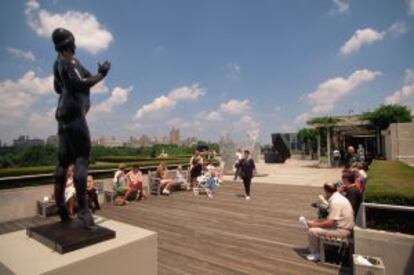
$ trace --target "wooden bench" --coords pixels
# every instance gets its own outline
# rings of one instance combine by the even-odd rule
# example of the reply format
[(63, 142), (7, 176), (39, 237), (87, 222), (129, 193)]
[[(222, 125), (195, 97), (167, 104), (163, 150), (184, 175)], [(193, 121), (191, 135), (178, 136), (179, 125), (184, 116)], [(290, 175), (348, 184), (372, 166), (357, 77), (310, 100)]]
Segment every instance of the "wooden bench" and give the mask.
[[(151, 195), (156, 195), (156, 196), (161, 194), (160, 178), (156, 177), (156, 171), (148, 171), (149, 185), (149, 187)], [(176, 170), (168, 170), (168, 172), (167, 177), (173, 179), (177, 178), (176, 177)], [(186, 180), (188, 175), (187, 171), (183, 171), (183, 176)]]
[(160, 178), (156, 177), (156, 171), (148, 171), (149, 185), (151, 195), (160, 195), (161, 190), (160, 189)]
[(37, 200), (36, 204), (37, 210), (37, 215), (45, 218), (58, 214), (58, 209), (54, 201), (49, 201)]
[(116, 195), (114, 191), (112, 190), (105, 190), (104, 193), (105, 202), (112, 203), (114, 202)]
[[(36, 212), (38, 216), (44, 217), (48, 217), (59, 214), (58, 213), (58, 209), (56, 205), (55, 201), (51, 201), (37, 200), (36, 203)], [(104, 196), (105, 196), (104, 187), (104, 183), (101, 181), (95, 181), (95, 188), (97, 192), (99, 202), (104, 201), (101, 199), (103, 195)]]
[(345, 261), (349, 260), (352, 254), (351, 251), (353, 242), (352, 233), (351, 236), (344, 238), (329, 236), (319, 236), (320, 242), (319, 241), (320, 247), (320, 262), (322, 263), (326, 263), (326, 257), (325, 250), (327, 245), (335, 247), (337, 250), (340, 261), (342, 263)]

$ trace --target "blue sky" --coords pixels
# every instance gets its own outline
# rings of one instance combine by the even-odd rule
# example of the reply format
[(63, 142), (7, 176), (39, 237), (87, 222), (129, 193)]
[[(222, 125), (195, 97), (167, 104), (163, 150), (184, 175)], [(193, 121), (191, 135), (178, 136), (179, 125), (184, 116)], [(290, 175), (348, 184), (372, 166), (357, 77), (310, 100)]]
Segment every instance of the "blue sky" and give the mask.
[(52, 117), (57, 97), (52, 91), (51, 80), (52, 65), (56, 56), (49, 36), (54, 27), (65, 27), (74, 32), (78, 46), (77, 57), (90, 71), (95, 72), (97, 62), (109, 59), (113, 66), (104, 84), (92, 92), (93, 107), (88, 115), (92, 137), (113, 136), (122, 139), (143, 134), (165, 136), (172, 126), (180, 127), (184, 137), (194, 135), (204, 139), (215, 140), (229, 132), (237, 139), (244, 139), (247, 133), (265, 143), (270, 143), (270, 133), (294, 131), (304, 126), (304, 122), (310, 116), (344, 114), (369, 110), (383, 103), (402, 103), (414, 108), (414, 57), (412, 50), (414, 43), (414, 0), (371, 0), (357, 1), (339, 0), (251, 1), (247, 0), (205, 1), (185, 0), (165, 1), (47, 1), (2, 1), (0, 14), (0, 139), (9, 142), (20, 133), (43, 138), (56, 132), (56, 123)]

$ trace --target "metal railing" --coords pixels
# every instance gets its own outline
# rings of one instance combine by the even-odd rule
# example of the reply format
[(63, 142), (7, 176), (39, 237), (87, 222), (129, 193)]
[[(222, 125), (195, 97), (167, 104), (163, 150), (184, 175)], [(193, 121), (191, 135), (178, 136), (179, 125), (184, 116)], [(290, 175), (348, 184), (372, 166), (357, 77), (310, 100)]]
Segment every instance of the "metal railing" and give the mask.
[(365, 203), (365, 202), (361, 204), (361, 226), (362, 228), (366, 228), (366, 208), (374, 208), (379, 209), (394, 210), (410, 212), (414, 212), (414, 206), (410, 206), (392, 205), (385, 204), (371, 203)]
[[(40, 182), (48, 180), (53, 182), (53, 173), (45, 173), (43, 174), (38, 174), (18, 176), (14, 176), (4, 177), (0, 178), (0, 189), (15, 188), (23, 187), (26, 185), (24, 183), (28, 183), (27, 185), (30, 185), (30, 182)], [(113, 173), (118, 169), (114, 168), (111, 168), (109, 169), (93, 169), (89, 170), (89, 174), (94, 176), (101, 176)], [(144, 174), (150, 171), (156, 170), (157, 166), (141, 166), (140, 169)], [(180, 165), (184, 168), (188, 168), (189, 164), (168, 164), (168, 168), (171, 169), (175, 168)], [(7, 187), (5, 188), (1, 185), (7, 185)], [(37, 185), (44, 185), (42, 184), (34, 184)], [(43, 183), (46, 184), (48, 183)]]

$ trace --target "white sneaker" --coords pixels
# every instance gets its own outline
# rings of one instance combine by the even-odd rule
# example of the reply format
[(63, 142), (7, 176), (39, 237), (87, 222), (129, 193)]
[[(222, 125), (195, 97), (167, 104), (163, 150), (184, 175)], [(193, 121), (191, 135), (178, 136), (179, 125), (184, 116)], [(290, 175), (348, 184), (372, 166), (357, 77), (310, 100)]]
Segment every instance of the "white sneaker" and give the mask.
[(246, 196), (245, 198), (246, 200), (250, 200), (250, 196)]
[(308, 254), (306, 257), (306, 259), (313, 262), (317, 262), (320, 261), (320, 254), (318, 253), (314, 253), (316, 254)]
[(170, 191), (166, 189), (164, 189), (162, 193), (166, 195), (169, 195), (170, 193)]
[(299, 218), (299, 222), (306, 228), (308, 229), (309, 227), (307, 223), (307, 219), (303, 216), (300, 216)]

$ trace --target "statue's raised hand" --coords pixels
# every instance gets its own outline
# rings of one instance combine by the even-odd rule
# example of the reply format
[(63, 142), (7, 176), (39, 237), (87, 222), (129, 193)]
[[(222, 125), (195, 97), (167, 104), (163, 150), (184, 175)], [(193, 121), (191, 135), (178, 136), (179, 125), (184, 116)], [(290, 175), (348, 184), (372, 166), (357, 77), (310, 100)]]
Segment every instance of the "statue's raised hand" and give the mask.
[(98, 64), (98, 73), (100, 73), (105, 77), (110, 69), (111, 67), (111, 63), (109, 61), (105, 61), (103, 64), (99, 63)]

